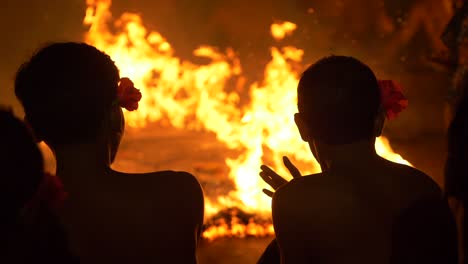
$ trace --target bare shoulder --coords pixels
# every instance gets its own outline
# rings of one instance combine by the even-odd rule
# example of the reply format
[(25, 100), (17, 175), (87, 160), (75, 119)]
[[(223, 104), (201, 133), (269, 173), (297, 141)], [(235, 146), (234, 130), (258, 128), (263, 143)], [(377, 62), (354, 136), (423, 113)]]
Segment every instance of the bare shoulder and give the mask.
[(173, 171), (168, 170), (164, 171), (160, 171), (147, 173), (133, 174), (120, 174), (120, 188), (127, 191), (134, 189), (134, 193), (138, 193), (143, 196), (149, 196), (158, 197), (161, 199), (170, 199), (173, 203), (179, 201), (182, 203), (185, 201), (190, 201), (199, 204), (203, 207), (203, 191), (201, 186), (195, 176), (190, 173), (182, 171)]
[(202, 189), (198, 181), (195, 176), (188, 172), (182, 171), (176, 171), (166, 170), (164, 171), (159, 171), (146, 173), (124, 174), (120, 174), (123, 176), (129, 181), (135, 181), (151, 185), (156, 184), (156, 185), (167, 184), (171, 184), (182, 185), (186, 188), (191, 188)]
[(184, 186), (184, 188), (191, 188), (198, 189), (202, 190), (200, 184), (197, 179), (194, 175), (188, 172), (182, 171), (172, 171), (168, 170), (166, 171), (161, 171), (149, 173), (145, 174), (145, 176), (149, 178), (156, 179), (157, 181), (161, 181), (168, 184), (175, 184)]
[[(323, 234), (324, 231), (319, 229), (328, 226), (332, 221), (337, 224), (344, 218), (343, 215), (350, 215), (349, 208), (354, 208), (354, 200), (350, 190), (343, 186), (336, 177), (330, 177), (325, 174), (316, 174), (295, 179), (278, 189), (273, 196), (272, 205), (272, 212), (273, 222), (278, 241), (283, 242), (285, 238), (294, 240), (291, 234), (299, 237), (307, 233)], [(338, 216), (338, 211), (342, 216)]]
[(281, 204), (281, 201), (285, 201), (290, 204), (295, 203), (302, 204), (304, 199), (315, 201), (314, 197), (319, 197), (325, 195), (329, 195), (334, 192), (331, 190), (337, 186), (332, 183), (330, 177), (326, 177), (322, 172), (317, 174), (309, 175), (294, 179), (279, 188), (275, 193), (273, 197), (273, 206)]
[(308, 192), (312, 190), (320, 190), (326, 188), (333, 187), (333, 178), (327, 176), (323, 173), (319, 173), (296, 178), (292, 180), (286, 184), (282, 186), (276, 191), (276, 195), (280, 195), (282, 196), (288, 194), (293, 194), (299, 192), (308, 190)]
[(171, 171), (161, 171), (149, 173), (146, 176), (155, 180), (158, 185), (167, 190), (178, 189), (178, 195), (182, 195), (201, 196), (203, 199), (203, 193), (202, 188), (199, 182), (196, 177), (192, 174), (188, 172), (182, 171)]
[(395, 182), (399, 184), (403, 188), (409, 191), (413, 191), (422, 195), (437, 195), (435, 196), (443, 195), (441, 189), (437, 183), (429, 176), (425, 173), (413, 167), (405, 165), (394, 163), (389, 161), (385, 161), (388, 169), (388, 176)]

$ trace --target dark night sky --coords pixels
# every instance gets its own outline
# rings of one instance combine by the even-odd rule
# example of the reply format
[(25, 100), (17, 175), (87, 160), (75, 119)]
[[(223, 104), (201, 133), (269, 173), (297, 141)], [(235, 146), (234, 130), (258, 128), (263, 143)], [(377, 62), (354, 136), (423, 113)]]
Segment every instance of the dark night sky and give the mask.
[(14, 102), (13, 85), (13, 81), (16, 70), (21, 63), (26, 59), (41, 45), (50, 41), (80, 40), (84, 29), (81, 23), (85, 8), (85, 2), (82, 0), (4, 0), (1, 2), (2, 12), (0, 19), (0, 30), (3, 36), (0, 46), (0, 104), (10, 104)]

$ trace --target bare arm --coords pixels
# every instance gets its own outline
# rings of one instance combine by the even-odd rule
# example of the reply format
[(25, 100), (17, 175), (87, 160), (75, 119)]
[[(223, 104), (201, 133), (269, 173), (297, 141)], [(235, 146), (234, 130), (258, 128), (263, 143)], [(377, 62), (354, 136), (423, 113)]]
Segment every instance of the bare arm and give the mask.
[[(174, 178), (174, 186), (168, 186), (169, 192), (167, 197), (162, 197), (166, 203), (159, 209), (158, 217), (161, 219), (159, 230), (160, 234), (155, 234), (157, 242), (155, 255), (159, 263), (197, 263), (196, 252), (197, 247), (200, 240), (204, 217), (204, 201), (202, 188), (194, 176), (185, 172), (178, 172)], [(160, 258), (157, 256), (165, 256)]]
[(273, 223), (274, 225), (277, 243), (280, 249), (281, 263), (295, 263), (299, 264), (304, 263), (311, 263), (311, 257), (314, 252), (307, 252), (304, 247), (306, 243), (308, 248), (312, 248), (313, 241), (307, 241), (305, 244), (303, 231), (306, 231), (299, 228), (306, 226), (302, 222), (302, 218), (298, 213), (298, 207), (302, 203), (296, 203), (292, 200), (287, 200), (284, 196), (281, 189), (273, 195), (272, 209)]

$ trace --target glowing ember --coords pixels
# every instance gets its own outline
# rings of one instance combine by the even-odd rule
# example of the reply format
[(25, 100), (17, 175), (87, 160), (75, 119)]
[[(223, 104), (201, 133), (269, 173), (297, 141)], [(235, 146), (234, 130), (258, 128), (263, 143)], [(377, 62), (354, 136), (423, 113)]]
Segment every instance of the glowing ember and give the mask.
[(286, 22), (288, 21), (281, 23), (275, 23), (271, 25), (271, 35), (277, 40), (281, 40), (285, 38), (288, 35), (292, 34), (293, 32), (297, 27), (297, 25), (291, 22)]
[[(193, 129), (201, 129), (215, 133), (218, 140), (231, 149), (238, 150), (241, 154), (236, 158), (226, 158), (225, 161), (230, 171), (229, 176), (236, 184), (236, 189), (215, 199), (206, 198), (206, 214), (209, 219), (224, 208), (236, 208), (269, 220), (271, 199), (260, 191), (266, 186), (258, 175), (260, 165), (265, 162), (272, 166), (279, 174), (288, 175), (282, 165), (282, 156), (286, 155), (292, 159), (303, 173), (314, 173), (320, 170), (307, 145), (301, 140), (292, 116), (297, 110), (296, 88), (301, 67), (303, 50), (293, 47), (271, 47), (271, 61), (266, 65), (263, 81), (254, 83), (249, 87), (250, 103), (240, 108), (238, 94), (228, 85), (228, 81), (241, 80), (241, 70), (240, 61), (231, 50), (220, 52), (213, 47), (203, 46), (194, 51), (194, 55), (209, 59), (209, 63), (201, 65), (182, 60), (175, 55), (172, 47), (160, 33), (153, 31), (149, 31), (143, 26), (141, 17), (135, 14), (125, 13), (114, 22), (110, 10), (111, 0), (87, 0), (88, 6), (84, 23), (90, 27), (86, 35), (86, 41), (109, 54), (120, 68), (121, 75), (131, 77), (136, 87), (140, 88), (143, 95), (139, 110), (125, 113), (128, 125), (135, 127), (143, 127), (149, 122), (166, 121), (176, 128)], [(220, 236), (261, 236), (274, 234), (271, 222), (261, 224), (252, 218), (242, 222), (234, 214), (229, 221), (222, 219), (211, 225), (204, 233), (204, 238), (213, 239)], [(375, 146), (379, 154), (393, 161), (408, 164), (400, 155), (393, 153), (387, 139), (379, 138)], [(270, 30), (274, 38), (280, 39), (293, 32), (297, 25), (289, 22), (273, 24)], [(237, 85), (242, 86), (243, 82), (239, 81)]]

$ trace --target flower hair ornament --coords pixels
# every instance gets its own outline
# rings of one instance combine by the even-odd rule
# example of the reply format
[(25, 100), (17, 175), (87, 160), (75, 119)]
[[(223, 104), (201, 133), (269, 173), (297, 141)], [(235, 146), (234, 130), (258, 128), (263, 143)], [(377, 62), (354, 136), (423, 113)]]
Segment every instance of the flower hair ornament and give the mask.
[(133, 111), (138, 109), (139, 103), (142, 97), (140, 90), (135, 88), (133, 83), (130, 79), (125, 77), (126, 78), (121, 78), (117, 89), (117, 99), (115, 103), (117, 105), (129, 111)]
[(408, 104), (408, 99), (404, 96), (400, 85), (392, 80), (378, 80), (378, 84), (380, 89), (382, 106), (386, 114), (387, 119), (391, 120), (397, 117), (400, 112), (407, 108)]

